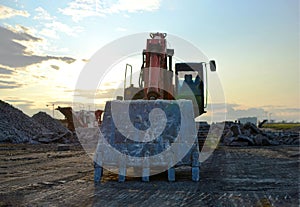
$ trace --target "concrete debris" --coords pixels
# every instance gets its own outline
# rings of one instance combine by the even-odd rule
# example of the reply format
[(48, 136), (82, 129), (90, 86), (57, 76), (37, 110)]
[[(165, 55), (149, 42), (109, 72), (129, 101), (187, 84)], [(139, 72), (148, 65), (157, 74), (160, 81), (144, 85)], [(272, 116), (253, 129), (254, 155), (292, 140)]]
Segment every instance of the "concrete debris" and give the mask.
[(237, 141), (241, 140), (242, 141), (249, 143), (247, 144), (253, 146), (254, 144), (254, 143), (253, 139), (247, 136), (241, 134), (237, 136)]
[(241, 135), (241, 131), (239, 125), (232, 125), (230, 128), (230, 129), (234, 136), (238, 136)]
[(299, 141), (300, 137), (299, 131), (266, 131), (262, 130), (257, 127), (252, 123), (240, 124), (233, 122), (225, 122), (225, 125), (222, 137), (221, 136), (221, 141), (224, 145), (233, 146), (257, 146), (282, 145), (299, 145)]
[(249, 145), (248, 142), (244, 141), (234, 141), (230, 143), (230, 146), (248, 146)]
[[(46, 143), (51, 143), (55, 142), (65, 144), (78, 142), (76, 135), (63, 126), (60, 122), (48, 115), (44, 112), (40, 112), (36, 114), (31, 118), (18, 109), (5, 102), (0, 100), (0, 142), (19, 143), (29, 143), (33, 144)], [(300, 132), (299, 128), (297, 129), (282, 131), (265, 131), (260, 129), (252, 123), (241, 124), (226, 121), (224, 129), (219, 129), (224, 131), (220, 141), (222, 144), (232, 146), (243, 146), (247, 145), (252, 146), (285, 145), (299, 145), (300, 137)], [(201, 150), (211, 126), (206, 122), (198, 122), (198, 136), (199, 148)]]
[(18, 109), (5, 102), (0, 100), (0, 142), (19, 143), (30, 143), (34, 144), (55, 142), (62, 143), (68, 143), (73, 141), (73, 135), (66, 129), (56, 120), (51, 117), (45, 113), (41, 112), (35, 115), (31, 118)]

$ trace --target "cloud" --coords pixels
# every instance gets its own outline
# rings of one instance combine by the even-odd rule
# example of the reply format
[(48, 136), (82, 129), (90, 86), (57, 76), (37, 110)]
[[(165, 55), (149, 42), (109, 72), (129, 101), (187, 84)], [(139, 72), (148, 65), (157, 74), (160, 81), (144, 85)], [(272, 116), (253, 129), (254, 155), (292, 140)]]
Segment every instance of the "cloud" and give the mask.
[(17, 97), (11, 96), (12, 97), (7, 97), (3, 99), (3, 101), (7, 102), (17, 108), (23, 111), (24, 113), (29, 114), (34, 114), (38, 112), (36, 111), (40, 111), (40, 109), (36, 107), (36, 105), (34, 101), (29, 100), (21, 99)]
[(124, 32), (128, 30), (127, 29), (122, 27), (118, 27), (117, 29), (116, 27), (116, 31)]
[(3, 74), (10, 75), (14, 73), (14, 71), (9, 69), (3, 68), (0, 67), (0, 74)]
[(117, 95), (121, 95), (123, 93), (123, 89), (119, 88), (109, 88), (105, 89), (99, 89), (95, 91), (96, 90), (85, 90), (81, 89), (71, 90), (65, 90), (65, 92), (69, 92), (73, 93), (73, 96), (80, 97), (91, 100), (96, 99), (112, 99), (116, 98)]
[[(4, 26), (9, 30), (15, 33), (23, 33), (27, 34), (31, 36), (32, 39), (36, 33), (36, 30), (32, 28), (26, 27), (19, 24), (17, 24), (14, 26), (4, 23)], [(42, 41), (41, 37), (36, 39)]]
[(44, 28), (38, 33), (41, 35), (45, 37), (51, 38), (54, 39), (59, 39), (59, 37), (56, 31), (52, 29)]
[(46, 11), (46, 10), (41, 7), (39, 7), (34, 10), (38, 13), (33, 17), (33, 19), (38, 20), (53, 20), (56, 18), (52, 16)]
[(54, 33), (51, 35), (56, 35), (58, 31), (67, 34), (69, 36), (77, 36), (78, 34), (79, 33), (83, 31), (83, 28), (79, 26), (74, 26), (72, 27), (62, 23), (58, 21), (53, 21), (49, 23), (45, 23), (44, 26), (47, 28), (48, 32), (51, 31)]
[(231, 104), (227, 104), (227, 108), (226, 106), (227, 112), (227, 117), (232, 120), (235, 119), (243, 117), (260, 117), (266, 113), (266, 111), (262, 108), (255, 108), (253, 107), (245, 109), (239, 109), (237, 108), (242, 106), (241, 105)]
[(73, 21), (77, 22), (84, 18), (92, 16), (106, 16), (101, 12), (99, 12), (99, 6), (98, 8), (99, 2), (100, 1), (90, 0), (76, 0), (68, 3), (68, 7), (67, 7), (63, 9), (59, 8), (58, 10), (63, 14), (72, 17)]
[[(202, 116), (197, 120), (205, 120), (209, 122), (211, 121), (216, 122), (227, 120), (233, 121), (243, 117), (257, 117), (260, 121), (264, 119), (270, 119), (278, 121), (284, 120), (289, 121), (300, 121), (300, 110), (297, 108), (282, 106), (269, 105), (267, 109), (265, 106), (255, 107), (247, 107), (242, 105), (236, 104), (226, 103), (221, 103), (208, 104), (208, 113)], [(214, 120), (211, 120), (213, 116)]]
[(59, 66), (54, 65), (50, 65), (51, 67), (52, 68), (56, 70), (59, 70)]
[(0, 89), (12, 89), (19, 88), (23, 86), (23, 84), (18, 83), (14, 81), (6, 81), (0, 80)]
[(57, 33), (63, 33), (69, 36), (77, 36), (78, 34), (79, 33), (83, 31), (83, 27), (79, 26), (74, 26), (65, 24), (57, 20), (57, 17), (52, 15), (42, 7), (38, 7), (35, 9), (36, 13), (36, 14), (33, 19), (37, 20), (41, 23), (42, 28), (39, 33), (41, 35), (46, 37), (55, 39), (59, 39), (59, 34)]
[(119, 0), (118, 2), (114, 4), (109, 8), (106, 10), (110, 13), (117, 13), (123, 11), (131, 12), (150, 11), (154, 11), (159, 9), (160, 7), (160, 0)]
[(74, 21), (77, 22), (87, 17), (98, 16), (106, 16), (107, 14), (111, 14), (123, 12), (131, 13), (134, 12), (141, 12), (145, 11), (149, 12), (154, 11), (159, 9), (161, 4), (161, 0), (120, 0), (116, 1), (102, 0), (74, 0), (69, 3), (67, 7), (62, 9), (60, 7), (59, 10), (63, 15), (71, 16)]
[(14, 97), (7, 97), (9, 98), (5, 99), (6, 102), (15, 103), (23, 103), (31, 104), (35, 103), (32, 101), (21, 99)]
[(0, 51), (0, 64), (11, 67), (23, 67), (49, 60), (53, 59), (56, 60), (60, 60), (69, 63), (75, 62), (75, 59), (69, 57), (65, 57), (49, 56), (36, 55), (34, 51), (30, 51), (28, 46), (26, 46), (26, 43), (33, 44), (42, 41), (42, 39), (37, 37), (33, 36), (25, 31), (20, 32), (14, 31), (0, 26), (0, 46), (1, 44)]
[(41, 76), (35, 75), (33, 75), (31, 76), (37, 79), (43, 80), (47, 79), (47, 77), (42, 75)]
[(12, 9), (12, 8), (1, 5), (0, 6), (0, 19), (5, 19), (10, 18), (15, 16), (19, 16), (28, 17), (31, 15), (26, 11), (18, 10)]

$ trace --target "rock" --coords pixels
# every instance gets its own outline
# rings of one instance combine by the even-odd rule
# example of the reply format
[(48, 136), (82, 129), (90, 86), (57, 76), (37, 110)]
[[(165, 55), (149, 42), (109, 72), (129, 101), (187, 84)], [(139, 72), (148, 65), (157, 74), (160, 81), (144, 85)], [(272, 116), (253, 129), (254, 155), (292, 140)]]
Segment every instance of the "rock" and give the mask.
[(249, 123), (249, 122), (245, 124), (244, 127), (246, 129), (250, 129), (251, 131), (251, 133), (258, 134), (262, 133), (263, 132), (252, 123)]
[(249, 137), (241, 134), (239, 136), (238, 134), (237, 141), (241, 141), (244, 142), (244, 141), (248, 142), (248, 145), (255, 145), (253, 140), (251, 140), (253, 139)]
[(64, 142), (72, 137), (72, 133), (62, 126), (59, 122), (43, 112), (40, 112), (31, 118), (18, 109), (5, 102), (0, 100), (0, 142), (21, 143), (29, 143), (36, 144), (40, 142), (46, 143), (53, 142)]
[(231, 142), (246, 142), (250, 145), (264, 146), (273, 145), (285, 144), (290, 145), (299, 145), (300, 132), (294, 131), (263, 131), (258, 128), (252, 123), (247, 123), (243, 125), (232, 122), (225, 122), (225, 126), (224, 129), (223, 134), (220, 140), (226, 145), (233, 145), (237, 146), (239, 144)]
[(54, 119), (50, 116), (44, 112), (39, 112), (31, 117), (37, 122), (42, 125), (50, 131), (53, 132), (60, 134), (71, 133), (68, 129), (63, 126), (59, 121)]
[(294, 139), (292, 138), (287, 138), (289, 139), (285, 140), (285, 142), (287, 145), (291, 145), (293, 143)]
[(262, 144), (262, 136), (264, 135), (259, 134), (254, 137), (254, 141), (256, 145), (261, 146)]
[(225, 137), (223, 142), (224, 142), (225, 145), (230, 145), (235, 139), (235, 137)]
[(272, 145), (276, 146), (280, 144), (277, 140), (269, 140), (269, 143)]
[(262, 134), (270, 139), (274, 139), (278, 136), (274, 133), (270, 132), (266, 132)]
[(244, 129), (242, 132), (243, 135), (250, 137), (251, 136), (251, 132), (250, 129)]
[(234, 136), (234, 133), (232, 131), (228, 131), (224, 137), (225, 138), (229, 138)]
[(43, 137), (36, 139), (38, 142), (43, 143), (50, 143), (52, 140), (50, 138), (44, 137)]
[(256, 134), (258, 135), (254, 136), (253, 140), (255, 145), (262, 146), (274, 145), (278, 145), (280, 143), (277, 141), (273, 140), (269, 140), (268, 137), (265, 136), (261, 134)]
[(230, 130), (233, 132), (234, 136), (237, 136), (241, 134), (241, 131), (239, 125), (234, 125), (230, 127)]
[(299, 147), (300, 141), (299, 143), (300, 140), (299, 139), (295, 139), (292, 143), (294, 145), (298, 145)]
[(234, 141), (230, 143), (230, 146), (248, 146), (248, 142), (240, 141)]
[(268, 138), (263, 138), (262, 140), (262, 144), (263, 146), (267, 146), (272, 145), (272, 144)]
[(37, 135), (41, 135), (43, 131), (44, 132), (51, 132), (43, 126), (33, 120), (28, 116), (21, 111), (19, 109), (15, 108), (9, 104), (0, 100), (0, 142), (22, 143), (27, 142), (31, 142), (33, 137)]
[(50, 116), (44, 112), (39, 112), (31, 117), (37, 122), (42, 125), (50, 131), (54, 133), (55, 133), (56, 138), (52, 138), (51, 140), (53, 140), (50, 142), (58, 141), (62, 143), (69, 143), (78, 141), (76, 140), (75, 140), (72, 132), (70, 131), (59, 122), (58, 120), (54, 119)]
[(254, 142), (255, 144), (260, 146), (263, 145), (263, 140), (268, 138), (260, 134), (257, 134), (254, 138)]

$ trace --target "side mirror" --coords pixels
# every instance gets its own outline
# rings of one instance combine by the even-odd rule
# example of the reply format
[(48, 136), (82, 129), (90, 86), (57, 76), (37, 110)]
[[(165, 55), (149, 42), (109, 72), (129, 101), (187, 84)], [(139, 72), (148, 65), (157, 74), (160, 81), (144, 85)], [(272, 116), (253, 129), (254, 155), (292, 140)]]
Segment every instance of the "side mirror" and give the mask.
[(210, 69), (213, 73), (214, 72), (216, 71), (216, 64), (215, 60), (211, 60), (209, 61)]

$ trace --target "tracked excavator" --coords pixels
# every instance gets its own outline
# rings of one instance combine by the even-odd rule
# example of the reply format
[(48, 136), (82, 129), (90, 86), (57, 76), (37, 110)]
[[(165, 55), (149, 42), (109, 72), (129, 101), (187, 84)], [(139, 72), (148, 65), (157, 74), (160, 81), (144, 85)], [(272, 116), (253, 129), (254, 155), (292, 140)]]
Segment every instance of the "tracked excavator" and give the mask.
[[(203, 62), (194, 62), (176, 63), (174, 68), (172, 58), (175, 50), (167, 48), (166, 33), (150, 33), (150, 37), (147, 41), (146, 46), (142, 53), (142, 64), (137, 87), (132, 84), (132, 66), (127, 64), (125, 69), (124, 92), (123, 97), (118, 97), (117, 100), (107, 102), (104, 110), (103, 119), (99, 129), (101, 133), (96, 150), (94, 154), (94, 178), (95, 182), (100, 182), (103, 175), (103, 168), (109, 169), (116, 168), (119, 175), (119, 182), (125, 181), (126, 176), (142, 177), (142, 181), (149, 181), (151, 175), (165, 171), (167, 171), (169, 181), (175, 181), (175, 169), (183, 165), (191, 167), (192, 181), (199, 181), (200, 177), (200, 170), (199, 153), (201, 149), (197, 139), (197, 131), (195, 122), (195, 118), (206, 112), (205, 110), (207, 102), (207, 84), (206, 86), (207, 67), (212, 71), (216, 71), (216, 66), (215, 61)], [(129, 86), (125, 86), (128, 78), (129, 76), (130, 82)]]

